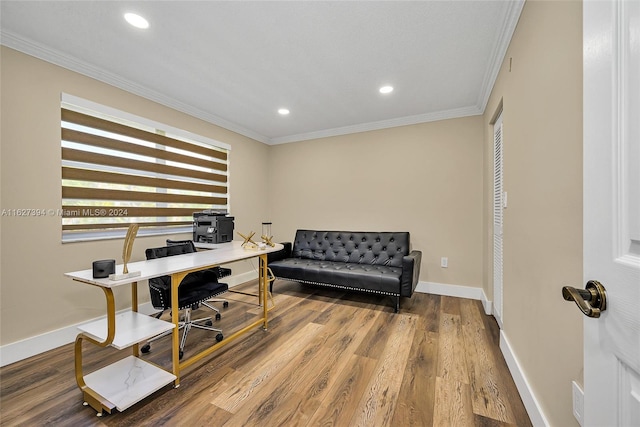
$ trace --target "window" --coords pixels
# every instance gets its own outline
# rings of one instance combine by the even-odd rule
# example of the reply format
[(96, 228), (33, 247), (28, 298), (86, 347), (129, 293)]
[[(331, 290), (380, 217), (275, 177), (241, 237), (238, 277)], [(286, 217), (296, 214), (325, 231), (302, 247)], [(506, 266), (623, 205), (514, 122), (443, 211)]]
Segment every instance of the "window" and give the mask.
[(62, 209), (62, 242), (123, 237), (130, 223), (134, 222), (140, 225), (139, 235), (192, 232), (193, 212), (209, 209), (228, 212), (229, 205), (228, 186), (228, 145), (64, 94), (61, 107)]

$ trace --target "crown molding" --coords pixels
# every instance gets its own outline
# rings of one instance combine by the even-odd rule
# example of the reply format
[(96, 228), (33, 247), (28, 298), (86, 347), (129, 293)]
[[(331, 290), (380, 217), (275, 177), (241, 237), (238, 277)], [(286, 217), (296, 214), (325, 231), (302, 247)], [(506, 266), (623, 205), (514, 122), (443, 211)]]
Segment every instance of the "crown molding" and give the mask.
[(336, 136), (391, 128), (449, 119), (484, 114), (477, 106), (470, 106), (457, 109), (397, 118), (373, 122), (359, 124), (329, 129), (306, 133), (275, 138), (271, 138), (269, 144), (275, 145)]
[(477, 103), (478, 108), (484, 112), (489, 98), (493, 89), (505, 56), (521, 14), (522, 10), (524, 6), (525, 0), (514, 0), (508, 2), (508, 8), (503, 21), (503, 25), (499, 34), (497, 42), (492, 53), (479, 96)]
[(0, 32), (0, 44), (53, 64), (89, 77), (176, 110), (258, 141), (268, 143), (270, 139), (265, 136), (226, 120), (218, 116), (208, 113), (139, 84), (123, 78), (113, 73), (108, 72), (85, 62), (77, 58), (15, 34), (2, 28)]

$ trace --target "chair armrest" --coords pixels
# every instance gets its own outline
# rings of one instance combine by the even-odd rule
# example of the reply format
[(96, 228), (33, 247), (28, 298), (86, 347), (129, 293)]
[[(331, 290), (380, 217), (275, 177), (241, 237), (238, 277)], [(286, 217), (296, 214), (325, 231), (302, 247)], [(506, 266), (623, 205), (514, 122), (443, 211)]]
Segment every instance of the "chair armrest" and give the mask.
[(292, 242), (282, 242), (284, 248), (278, 251), (267, 254), (267, 262), (268, 264), (274, 261), (282, 260), (283, 259), (290, 258), (292, 254)]
[(402, 262), (402, 269), (401, 288), (400, 290), (401, 296), (410, 297), (415, 289), (419, 280), (422, 252), (414, 249), (409, 255), (403, 257)]

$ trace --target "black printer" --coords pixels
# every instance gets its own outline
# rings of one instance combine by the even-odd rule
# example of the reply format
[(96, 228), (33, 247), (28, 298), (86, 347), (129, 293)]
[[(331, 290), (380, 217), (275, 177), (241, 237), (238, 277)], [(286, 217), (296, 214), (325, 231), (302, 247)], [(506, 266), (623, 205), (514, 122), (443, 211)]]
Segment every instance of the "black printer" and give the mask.
[(234, 223), (234, 217), (229, 216), (225, 213), (210, 211), (193, 212), (193, 241), (204, 243), (223, 243), (233, 241)]

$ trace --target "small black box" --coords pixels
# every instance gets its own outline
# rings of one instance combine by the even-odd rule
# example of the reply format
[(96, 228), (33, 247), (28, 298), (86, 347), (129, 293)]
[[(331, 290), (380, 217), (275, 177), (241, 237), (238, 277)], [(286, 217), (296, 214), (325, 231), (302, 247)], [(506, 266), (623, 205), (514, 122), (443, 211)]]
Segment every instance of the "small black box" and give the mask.
[(115, 273), (115, 259), (110, 259), (108, 260), (99, 260), (93, 262), (93, 278), (107, 278), (111, 274)]

